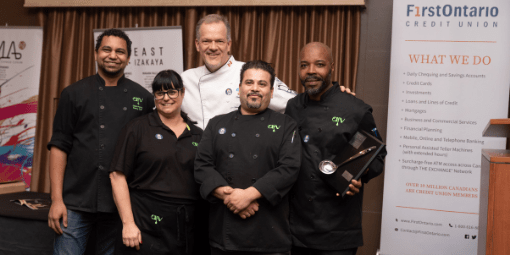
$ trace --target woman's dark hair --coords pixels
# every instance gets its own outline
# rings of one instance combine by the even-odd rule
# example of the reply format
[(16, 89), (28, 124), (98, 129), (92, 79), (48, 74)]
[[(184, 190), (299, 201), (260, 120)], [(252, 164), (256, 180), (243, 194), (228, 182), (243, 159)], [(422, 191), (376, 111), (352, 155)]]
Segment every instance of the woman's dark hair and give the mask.
[[(155, 77), (152, 83), (152, 88), (153, 94), (158, 91), (164, 90), (175, 89), (181, 89), (183, 88), (183, 84), (181, 76), (176, 72), (173, 70), (167, 69), (169, 70), (164, 70), (159, 72)], [(188, 116), (185, 112), (181, 110), (181, 115), (183, 119), (188, 120), (193, 124), (197, 124), (197, 122), (190, 119)], [(183, 93), (182, 89), (180, 93)]]
[(183, 88), (183, 84), (182, 79), (178, 73), (172, 70), (168, 69), (169, 70), (164, 70), (159, 72), (155, 77), (152, 83), (152, 92), (154, 93), (158, 91), (164, 90), (175, 89), (179, 89)]

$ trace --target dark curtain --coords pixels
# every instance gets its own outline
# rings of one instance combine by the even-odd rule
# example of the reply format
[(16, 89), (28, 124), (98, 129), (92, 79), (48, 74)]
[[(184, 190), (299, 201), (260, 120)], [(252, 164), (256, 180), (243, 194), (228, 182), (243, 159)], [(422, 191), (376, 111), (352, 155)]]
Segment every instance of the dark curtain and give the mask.
[(273, 64), (278, 78), (285, 82), (290, 88), (299, 92), (304, 91), (298, 80), (298, 69), (299, 51), (307, 42), (318, 41), (323, 42), (332, 48), (335, 66), (332, 78), (347, 87), (355, 89), (358, 60), (361, 7), (333, 6), (319, 7), (193, 7), (189, 8), (181, 7), (97, 8), (41, 8), (38, 14), (40, 24), (44, 30), (41, 82), (40, 86), (32, 178), (31, 191), (49, 192), (49, 152), (45, 147), (51, 137), (52, 123), (59, 97), (63, 88), (83, 78), (95, 74), (93, 29), (168, 26), (183, 26), (184, 70), (203, 65), (194, 45), (196, 24), (201, 17), (214, 12), (228, 17), (232, 27), (232, 53), (237, 60), (245, 61), (260, 59)]

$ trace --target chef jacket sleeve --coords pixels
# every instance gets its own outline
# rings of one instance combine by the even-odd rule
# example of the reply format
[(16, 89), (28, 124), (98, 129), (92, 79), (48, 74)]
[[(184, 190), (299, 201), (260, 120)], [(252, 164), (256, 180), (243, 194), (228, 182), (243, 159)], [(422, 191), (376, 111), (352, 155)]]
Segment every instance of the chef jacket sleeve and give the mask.
[(230, 186), (220, 173), (216, 170), (215, 166), (215, 162), (213, 146), (213, 142), (212, 121), (210, 121), (207, 126), (203, 133), (202, 138), (197, 149), (197, 153), (195, 158), (194, 167), (194, 171), (195, 181), (200, 184), (200, 193), (202, 197), (212, 203), (215, 202), (219, 202), (220, 200), (213, 196), (212, 193), (216, 188), (223, 186)]
[[(371, 163), (368, 168), (369, 169), (368, 173), (361, 178), (362, 182), (367, 183), (371, 179), (378, 176), (383, 172), (384, 166), (384, 159), (387, 153), (386, 148), (383, 148), (382, 150)], [(358, 128), (367, 132), (382, 141), (382, 138), (376, 128), (375, 121), (372, 114), (372, 109), (370, 108), (365, 114)]]
[(155, 111), (155, 105), (154, 96), (151, 94), (149, 94), (145, 99), (147, 103), (146, 104), (146, 108), (144, 110), (144, 114), (151, 113), (154, 109)]
[(122, 129), (119, 135), (110, 167), (109, 172), (118, 171), (123, 173), (126, 177), (130, 176), (135, 168), (136, 160), (136, 149), (138, 145), (138, 140), (135, 133), (134, 128), (133, 122), (130, 122)]
[(276, 77), (275, 76), (275, 80), (273, 88), (274, 90), (273, 97), (270, 102), (269, 108), (275, 111), (280, 113), (284, 113), (287, 103), (290, 99), (294, 98), (297, 94), (296, 92), (292, 90), (283, 82)]
[(280, 146), (278, 158), (277, 167), (269, 171), (262, 177), (257, 180), (253, 185), (272, 206), (277, 205), (288, 192), (297, 179), (299, 172), (301, 161), (301, 140), (299, 136), (299, 132), (297, 130), (297, 124), (289, 116), (284, 116), (288, 119), (286, 123), (284, 137)]
[(73, 139), (73, 135), (78, 116), (75, 112), (75, 106), (68, 89), (64, 89), (61, 94), (58, 105), (56, 113), (54, 119), (52, 136), (50, 141), (47, 145), (48, 150), (50, 150), (52, 146), (55, 146), (63, 151), (67, 154), (69, 154), (72, 148)]

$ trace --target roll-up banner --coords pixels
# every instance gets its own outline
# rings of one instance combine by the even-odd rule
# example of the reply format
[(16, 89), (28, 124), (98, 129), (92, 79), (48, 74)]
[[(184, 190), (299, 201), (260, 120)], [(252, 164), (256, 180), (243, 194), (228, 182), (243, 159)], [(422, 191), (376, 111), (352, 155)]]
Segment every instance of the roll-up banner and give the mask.
[(24, 181), (26, 190), (29, 190), (31, 179), (35, 133), (42, 54), (43, 29), (39, 27), (0, 27), (0, 182)]
[[(175, 71), (179, 74), (183, 72), (183, 51), (182, 26), (172, 26), (170, 27), (134, 28), (118, 28), (126, 33), (132, 42), (132, 50), (129, 63), (125, 69), (125, 76), (130, 79), (138, 83), (150, 91), (152, 91), (151, 84), (156, 74), (160, 71), (167, 69), (171, 69)], [(94, 29), (94, 41), (105, 29)]]
[(510, 1), (488, 0), (466, 0), (462, 1), (444, 0), (394, 0), (393, 15), (391, 64), (386, 163), (380, 253), (386, 255), (419, 254), (477, 254), (479, 196), (480, 195), (481, 148), (504, 149), (506, 139), (502, 138), (482, 138), (482, 132), (491, 118), (507, 118), (510, 77)]

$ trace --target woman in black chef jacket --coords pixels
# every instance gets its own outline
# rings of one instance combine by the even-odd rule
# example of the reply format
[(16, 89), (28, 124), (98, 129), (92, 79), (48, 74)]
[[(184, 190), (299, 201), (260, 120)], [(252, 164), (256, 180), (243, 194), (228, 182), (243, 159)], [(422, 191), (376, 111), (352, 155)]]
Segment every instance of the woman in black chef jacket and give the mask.
[(132, 120), (121, 132), (118, 139), (110, 169), (110, 177), (112, 185), (114, 199), (122, 221), (122, 245), (119, 240), (116, 250), (116, 254), (191, 254), (193, 246), (193, 228), (195, 205), (199, 198), (199, 188), (194, 179), (193, 172), (194, 160), (197, 146), (201, 138), (202, 130), (194, 125), (180, 109), (185, 92), (181, 77), (173, 70), (164, 70), (157, 74), (152, 84), (156, 110), (144, 116)]

